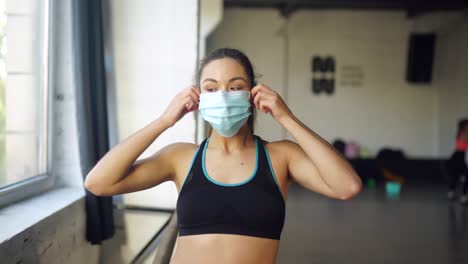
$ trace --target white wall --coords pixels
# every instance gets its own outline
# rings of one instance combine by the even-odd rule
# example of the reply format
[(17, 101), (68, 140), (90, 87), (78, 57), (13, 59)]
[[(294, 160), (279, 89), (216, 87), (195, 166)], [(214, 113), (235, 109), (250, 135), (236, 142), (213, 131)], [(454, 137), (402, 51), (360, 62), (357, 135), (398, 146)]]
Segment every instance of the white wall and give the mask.
[(456, 127), (459, 119), (464, 118), (468, 118), (468, 26), (468, 18), (465, 17), (453, 22), (451, 27), (444, 28), (438, 36), (436, 61), (440, 62), (436, 65), (435, 72), (436, 82), (438, 89), (438, 108), (439, 112), (438, 141), (440, 154), (445, 157), (449, 156), (454, 149), (455, 145), (455, 141)]
[[(461, 22), (460, 15), (444, 13), (440, 15), (419, 16), (415, 19), (407, 19), (405, 12), (361, 11), (315, 11), (311, 10), (295, 12), (288, 21), (281, 17), (277, 11), (272, 9), (249, 9), (234, 8), (225, 10), (224, 20), (211, 36), (209, 49), (227, 46), (238, 48), (245, 51), (263, 76), (260, 80), (278, 91), (286, 100), (290, 108), (301, 120), (327, 140), (331, 141), (338, 137), (348, 140), (355, 140), (375, 154), (383, 146), (402, 148), (409, 157), (436, 157), (441, 155), (438, 103), (439, 89), (437, 79), (430, 85), (418, 85), (408, 84), (405, 79), (409, 33), (414, 32), (443, 31)], [(310, 63), (312, 55), (334, 55), (337, 65), (335, 95), (313, 95), (310, 88), (312, 76)], [(272, 141), (285, 136), (281, 130), (271, 118), (259, 113), (257, 133)], [(355, 87), (342, 84), (344, 66), (359, 66), (364, 74), (362, 85)], [(446, 99), (457, 109), (461, 108), (461, 102), (453, 102), (451, 97)], [(461, 32), (457, 32), (455, 38), (460, 38)], [(446, 118), (452, 118), (452, 114), (448, 114)]]
[[(115, 81), (117, 92), (117, 98), (119, 137), (122, 140), (142, 128), (161, 115), (172, 98), (180, 91), (193, 83), (196, 63), (197, 45), (197, 1), (191, 0), (166, 0), (162, 1), (144, 0), (131, 1), (125, 0), (111, 1), (110, 19), (114, 54)], [(174, 208), (177, 197), (177, 192), (173, 183), (169, 181), (149, 190), (124, 195), (125, 203), (134, 205), (168, 207)], [(188, 114), (172, 128), (164, 133), (143, 153), (142, 157), (149, 156), (165, 145), (178, 141), (195, 142), (195, 120), (193, 114)]]

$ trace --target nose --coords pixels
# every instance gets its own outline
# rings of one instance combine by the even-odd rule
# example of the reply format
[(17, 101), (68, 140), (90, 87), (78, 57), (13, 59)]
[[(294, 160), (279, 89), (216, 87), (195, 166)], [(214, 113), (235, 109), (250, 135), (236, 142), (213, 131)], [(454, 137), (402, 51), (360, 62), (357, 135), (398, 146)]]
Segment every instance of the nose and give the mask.
[(226, 92), (229, 91), (229, 86), (224, 84), (220, 84), (219, 90), (226, 91)]

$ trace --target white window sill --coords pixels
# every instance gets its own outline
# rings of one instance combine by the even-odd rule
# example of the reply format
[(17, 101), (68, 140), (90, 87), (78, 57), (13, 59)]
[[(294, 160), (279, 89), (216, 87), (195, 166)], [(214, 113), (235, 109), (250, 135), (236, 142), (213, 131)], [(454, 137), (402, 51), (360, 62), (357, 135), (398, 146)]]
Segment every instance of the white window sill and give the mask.
[(77, 187), (63, 187), (50, 190), (44, 193), (19, 202), (13, 204), (0, 209), (0, 244), (6, 242), (22, 232), (64, 208), (72, 204), (85, 196), (85, 192), (83, 188)]

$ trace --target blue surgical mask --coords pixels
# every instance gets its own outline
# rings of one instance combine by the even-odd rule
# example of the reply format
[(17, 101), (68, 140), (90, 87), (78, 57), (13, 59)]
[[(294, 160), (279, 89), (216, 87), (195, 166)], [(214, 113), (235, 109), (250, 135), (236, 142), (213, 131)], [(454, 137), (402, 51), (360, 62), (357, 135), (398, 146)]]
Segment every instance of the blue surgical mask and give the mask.
[(251, 106), (249, 100), (250, 96), (250, 92), (246, 91), (235, 91), (231, 92), (220, 91), (216, 92), (207, 92), (200, 95), (199, 111), (203, 119), (208, 122), (219, 134), (225, 137), (233, 137), (245, 123), (250, 115), (249, 107)]

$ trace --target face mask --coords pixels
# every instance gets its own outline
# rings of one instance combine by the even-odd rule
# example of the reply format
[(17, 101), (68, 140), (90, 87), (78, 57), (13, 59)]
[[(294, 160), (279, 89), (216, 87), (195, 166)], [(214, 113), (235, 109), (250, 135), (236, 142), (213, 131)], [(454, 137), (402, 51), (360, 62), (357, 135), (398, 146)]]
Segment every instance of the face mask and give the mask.
[(220, 91), (216, 92), (207, 92), (200, 95), (199, 111), (203, 119), (208, 122), (219, 134), (225, 137), (231, 137), (235, 135), (247, 120), (251, 113), (249, 112), (250, 104), (249, 100), (250, 96), (250, 92), (246, 91), (237, 91), (231, 92)]

